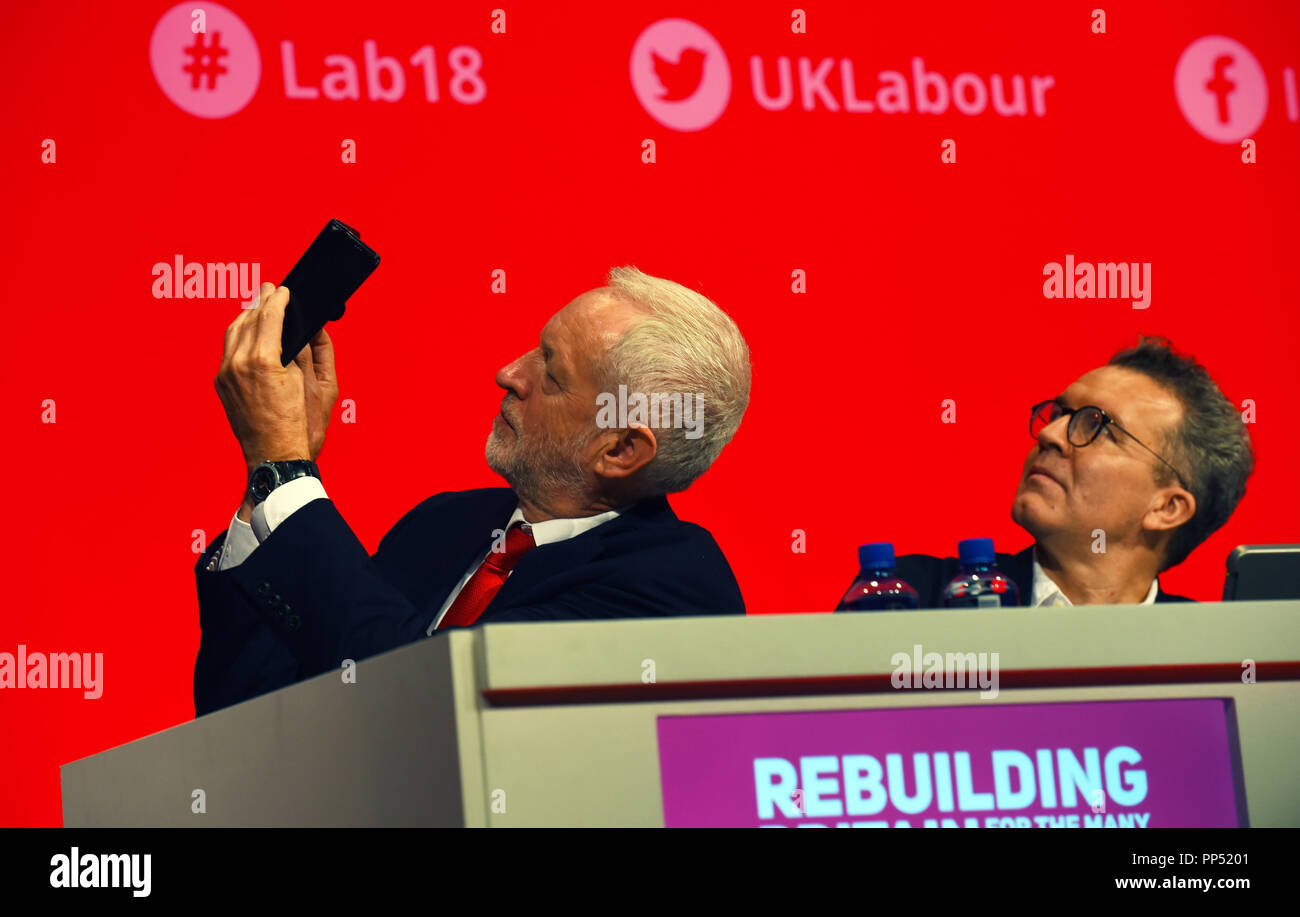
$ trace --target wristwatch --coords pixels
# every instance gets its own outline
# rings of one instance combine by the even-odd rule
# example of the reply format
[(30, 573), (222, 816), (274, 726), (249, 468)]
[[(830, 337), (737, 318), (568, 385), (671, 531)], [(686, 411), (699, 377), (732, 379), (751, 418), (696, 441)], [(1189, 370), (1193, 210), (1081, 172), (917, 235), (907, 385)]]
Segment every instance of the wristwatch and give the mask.
[(315, 463), (309, 460), (291, 460), (289, 461), (266, 461), (254, 468), (249, 477), (247, 493), (254, 506), (263, 502), (272, 490), (288, 482), (302, 477), (311, 476), (321, 479), (321, 475)]

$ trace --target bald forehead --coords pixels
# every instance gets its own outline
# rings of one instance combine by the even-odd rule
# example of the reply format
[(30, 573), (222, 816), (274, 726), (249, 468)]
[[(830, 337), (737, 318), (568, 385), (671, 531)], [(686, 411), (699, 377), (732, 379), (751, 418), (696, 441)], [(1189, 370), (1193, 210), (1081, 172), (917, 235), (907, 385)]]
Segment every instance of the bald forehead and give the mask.
[(542, 333), (543, 342), (562, 353), (565, 360), (575, 365), (587, 364), (601, 355), (646, 313), (633, 303), (615, 295), (609, 288), (599, 288), (582, 294), (574, 299), (549, 320)]
[(1076, 408), (1089, 404), (1102, 408), (1124, 427), (1140, 438), (1144, 436), (1164, 436), (1174, 430), (1181, 421), (1183, 413), (1182, 407), (1174, 393), (1160, 383), (1143, 373), (1126, 367), (1104, 366), (1083, 375), (1065, 390), (1063, 395), (1068, 407)]

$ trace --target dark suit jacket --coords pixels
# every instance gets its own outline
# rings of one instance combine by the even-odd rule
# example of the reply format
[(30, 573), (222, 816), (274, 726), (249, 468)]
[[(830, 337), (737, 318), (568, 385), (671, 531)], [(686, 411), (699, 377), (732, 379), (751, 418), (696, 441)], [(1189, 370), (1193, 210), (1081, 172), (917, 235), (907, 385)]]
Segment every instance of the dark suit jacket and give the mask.
[[(920, 608), (942, 608), (942, 594), (945, 587), (960, 571), (959, 560), (954, 557), (942, 557), (920, 554), (898, 556), (896, 576), (917, 589)], [(1033, 545), (1016, 554), (996, 554), (998, 569), (1013, 580), (1019, 588), (1021, 605), (1027, 605), (1032, 597)], [(1157, 581), (1156, 602), (1188, 602), (1192, 599), (1163, 592)], [(841, 601), (835, 611), (845, 610)]]
[[(369, 555), (328, 499), (313, 500), (293, 513), (240, 565), (221, 572), (204, 569), (227, 534), (219, 535), (195, 566), (202, 637), (193, 678), (197, 716), (339, 667), (344, 659), (358, 660), (423, 638), (446, 598), (473, 561), (490, 549), (493, 530), (504, 528), (518, 500), (508, 487), (435, 494), (410, 511), (383, 537), (374, 556)], [(708, 530), (678, 519), (664, 497), (638, 502), (615, 518), (572, 538), (526, 551), (477, 623), (728, 614), (745, 614), (742, 595), (728, 562)]]

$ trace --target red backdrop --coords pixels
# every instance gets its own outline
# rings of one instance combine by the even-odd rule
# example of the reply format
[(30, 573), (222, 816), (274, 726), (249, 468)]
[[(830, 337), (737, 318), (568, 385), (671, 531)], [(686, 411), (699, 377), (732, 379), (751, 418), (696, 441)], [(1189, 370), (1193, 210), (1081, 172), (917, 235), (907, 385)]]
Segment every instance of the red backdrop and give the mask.
[[(103, 652), (103, 696), (91, 701), (75, 690), (0, 690), (0, 824), (60, 824), (58, 765), (192, 718), (192, 667), (199, 640), (193, 545), (219, 535), (241, 498), (243, 462), (212, 385), (238, 298), (155, 298), (155, 263), (255, 262), (277, 283), (330, 216), (355, 224), (384, 261), (331, 330), (356, 423), (333, 422), (320, 463), (330, 496), (369, 550), (405, 511), (434, 492), (498, 484), (482, 452), (500, 397), (495, 370), (531, 345), (548, 316), (622, 263), (699, 288), (735, 316), (753, 351), (752, 405), (737, 436), (705, 478), (672, 501), (679, 515), (709, 527), (732, 562), (752, 614), (828, 610), (854, 571), (857, 544), (887, 538), (902, 552), (952, 553), (958, 538), (984, 533), (1009, 551), (1029, 543), (1008, 514), (1028, 440), (1026, 410), (1143, 333), (1160, 333), (1204, 361), (1233, 401), (1254, 400), (1258, 470), (1233, 520), (1164, 581), (1169, 590), (1211, 600), (1220, 594), (1224, 557), (1236, 543), (1300, 541), (1288, 468), (1297, 452), (1297, 116), (1286, 70), (1300, 67), (1300, 8), (1293, 4), (1106, 3), (1103, 34), (1089, 3), (810, 5), (802, 32), (795, 32), (789, 4), (506, 4), (503, 32), (490, 4), (233, 3), (232, 7), (144, 3), (106, 13), (99, 4), (16, 4), (1, 14), (6, 105), (0, 160), (6, 180), (3, 391), (4, 471), (10, 486), (0, 544), (7, 586), (0, 619), (0, 652)], [(1043, 266), (1066, 259), (1151, 263), (1151, 302), (1045, 299)], [(191, 6), (202, 6), (229, 53), (215, 90), (185, 88), (184, 52)], [(637, 94), (654, 52), (677, 64), (670, 26), (637, 41), (653, 23), (679, 15), (696, 23), (695, 58), (659, 71), (667, 90), (700, 96), (675, 108)], [(1187, 76), (1202, 100), (1177, 98), (1174, 71), (1186, 48), (1213, 34), (1239, 41), (1220, 96), (1209, 95), (1213, 56), (1189, 52)], [(1017, 76), (1053, 78), (1037, 113), (973, 112), (995, 73), (1008, 93)], [(942, 113), (917, 111), (914, 60), (964, 93)], [(393, 61), (377, 91), (396, 94), (391, 69), (404, 73), (401, 98), (371, 100), (364, 41)], [(757, 58), (772, 96), (785, 58), (795, 81), (788, 107), (757, 102), (751, 59)], [(359, 100), (328, 98), (346, 67), (345, 54), (359, 73)], [(1227, 140), (1208, 137), (1219, 97), (1227, 101)], [(669, 124), (678, 109), (709, 124), (686, 131)], [(885, 91), (906, 79), (907, 112)], [(1242, 136), (1255, 140), (1257, 163), (1243, 163)], [(957, 423), (940, 422), (944, 399), (955, 400)], [(491, 292), (494, 270), (505, 271), (506, 294)], [(806, 532), (806, 553), (792, 552), (793, 530)], [(793, 271), (806, 272), (806, 293), (792, 291)], [(198, 99), (232, 111), (190, 112)]]

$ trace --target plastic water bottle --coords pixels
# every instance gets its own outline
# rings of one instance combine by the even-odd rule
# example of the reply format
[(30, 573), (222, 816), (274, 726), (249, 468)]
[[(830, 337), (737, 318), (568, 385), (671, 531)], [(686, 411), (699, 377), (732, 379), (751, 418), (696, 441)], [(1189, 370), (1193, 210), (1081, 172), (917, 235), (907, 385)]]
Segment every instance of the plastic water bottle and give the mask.
[(891, 543), (872, 543), (860, 546), (859, 552), (860, 576), (847, 591), (841, 602), (841, 610), (864, 611), (914, 610), (918, 608), (919, 600), (917, 590), (894, 575), (896, 563), (894, 549)]
[(1019, 606), (1019, 591), (1015, 582), (997, 569), (993, 539), (983, 538), (959, 540), (958, 547), (959, 559), (962, 572), (945, 587), (942, 599), (943, 607)]

